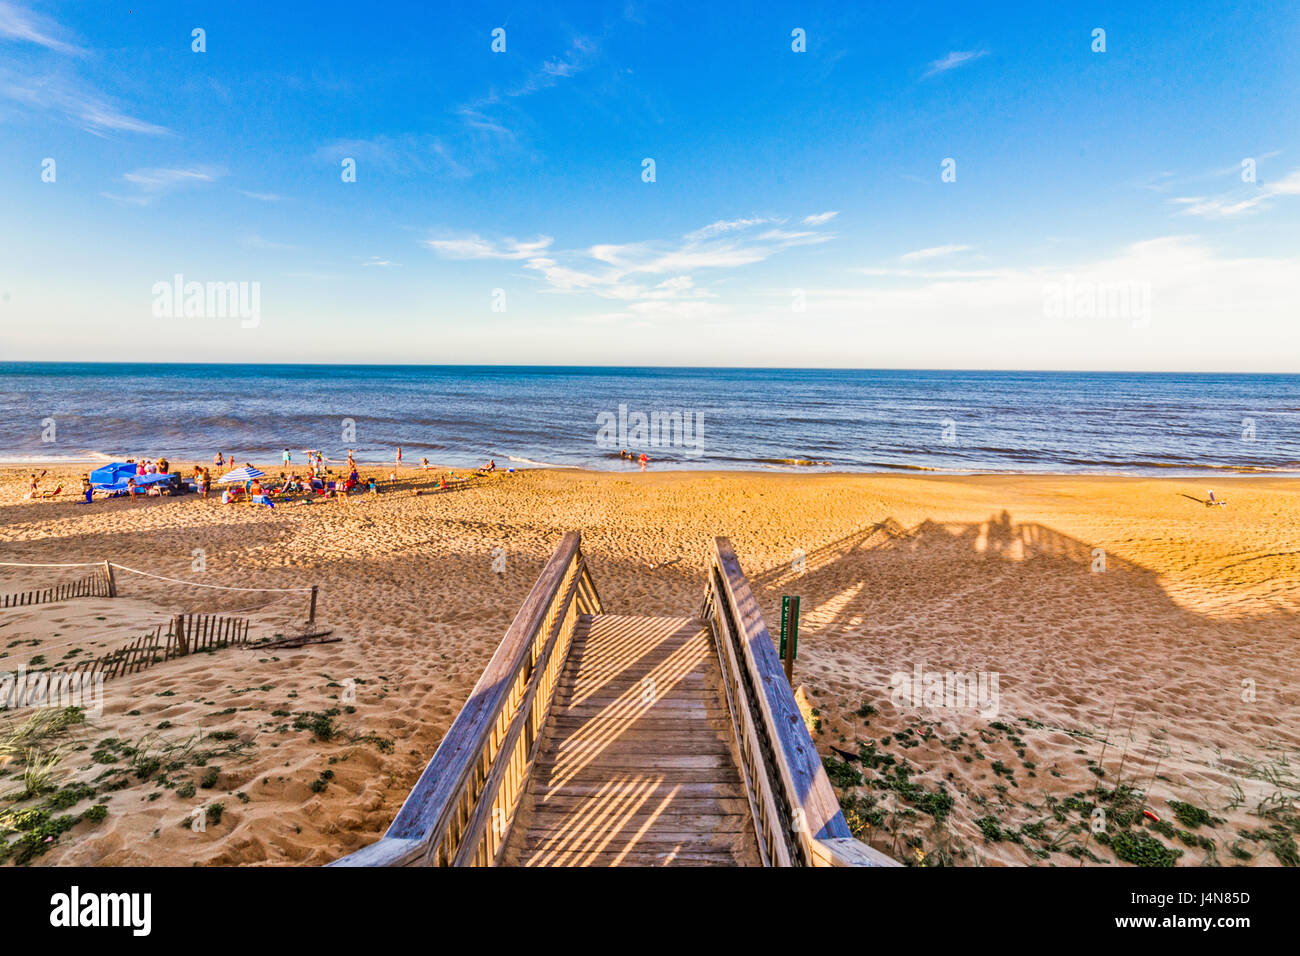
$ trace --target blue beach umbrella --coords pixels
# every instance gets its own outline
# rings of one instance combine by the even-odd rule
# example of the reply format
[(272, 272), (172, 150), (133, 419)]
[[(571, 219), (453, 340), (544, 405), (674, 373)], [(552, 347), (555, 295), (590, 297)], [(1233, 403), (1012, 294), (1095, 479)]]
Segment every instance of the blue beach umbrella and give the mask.
[(222, 483), (244, 483), (253, 479), (263, 477), (265, 473), (255, 468), (249, 467), (241, 467), (230, 472), (223, 476), (218, 480)]

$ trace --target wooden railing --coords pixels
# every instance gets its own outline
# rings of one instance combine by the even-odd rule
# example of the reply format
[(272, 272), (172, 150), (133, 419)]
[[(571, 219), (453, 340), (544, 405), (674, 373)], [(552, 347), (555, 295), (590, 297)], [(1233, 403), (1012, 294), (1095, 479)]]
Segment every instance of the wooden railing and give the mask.
[(331, 864), (335, 866), (492, 865), (498, 863), (536, 755), (536, 750), (579, 615), (601, 613), (601, 604), (580, 549), (580, 533), (568, 532), (550, 558), (484, 672), (382, 840)]
[(900, 864), (852, 837), (822, 763), (806, 727), (763, 617), (729, 540), (720, 536), (716, 540), (701, 617), (712, 628), (721, 664), (736, 745), (763, 861), (768, 866), (895, 866)]

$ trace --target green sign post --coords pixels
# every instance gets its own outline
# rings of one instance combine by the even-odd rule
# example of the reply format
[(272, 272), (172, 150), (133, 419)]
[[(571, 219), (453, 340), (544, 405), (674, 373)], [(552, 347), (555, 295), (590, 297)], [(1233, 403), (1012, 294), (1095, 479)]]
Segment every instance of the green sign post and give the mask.
[(792, 677), (793, 665), (797, 652), (800, 606), (800, 596), (783, 596), (780, 627), (780, 655), (783, 661), (788, 682), (793, 683)]

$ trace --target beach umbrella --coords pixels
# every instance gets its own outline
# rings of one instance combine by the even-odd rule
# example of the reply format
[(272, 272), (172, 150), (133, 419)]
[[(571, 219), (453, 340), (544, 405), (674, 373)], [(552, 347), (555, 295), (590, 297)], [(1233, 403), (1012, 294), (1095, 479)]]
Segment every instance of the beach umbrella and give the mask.
[(229, 472), (218, 480), (223, 483), (243, 483), (253, 479), (263, 477), (265, 473), (255, 468), (249, 467), (242, 467)]

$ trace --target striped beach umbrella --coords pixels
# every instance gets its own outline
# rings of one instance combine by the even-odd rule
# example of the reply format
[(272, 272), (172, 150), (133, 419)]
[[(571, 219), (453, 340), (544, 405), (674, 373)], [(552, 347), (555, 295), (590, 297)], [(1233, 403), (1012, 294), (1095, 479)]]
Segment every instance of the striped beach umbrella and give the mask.
[(241, 467), (230, 472), (223, 476), (218, 480), (222, 483), (243, 483), (253, 479), (263, 477), (265, 473), (255, 468), (249, 467)]

